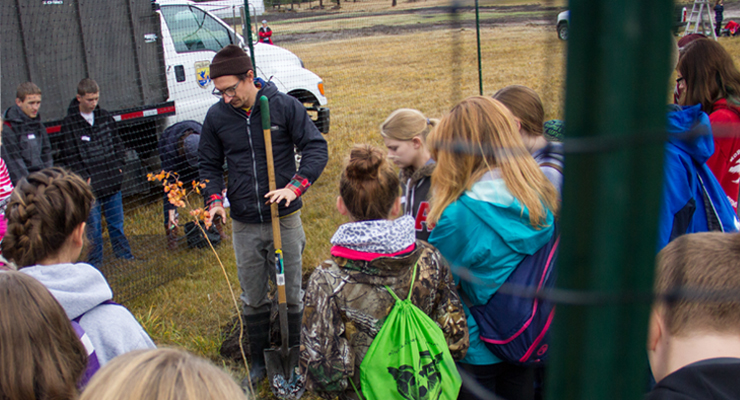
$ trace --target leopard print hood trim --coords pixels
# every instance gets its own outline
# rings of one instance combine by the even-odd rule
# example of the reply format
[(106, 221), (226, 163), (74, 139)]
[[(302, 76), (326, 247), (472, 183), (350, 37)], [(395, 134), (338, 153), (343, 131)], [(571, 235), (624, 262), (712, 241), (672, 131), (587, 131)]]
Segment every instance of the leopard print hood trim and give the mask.
[(377, 220), (354, 222), (341, 225), (335, 233), (331, 240), (331, 245), (344, 247), (355, 251), (387, 254), (396, 253), (407, 248), (415, 243), (414, 217), (407, 215), (395, 220)]

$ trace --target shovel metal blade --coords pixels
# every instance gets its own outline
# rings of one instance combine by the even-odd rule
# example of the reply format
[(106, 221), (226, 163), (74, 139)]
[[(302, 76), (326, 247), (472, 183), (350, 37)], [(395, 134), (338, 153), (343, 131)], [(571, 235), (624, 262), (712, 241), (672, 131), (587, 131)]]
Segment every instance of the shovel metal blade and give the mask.
[(277, 397), (283, 399), (299, 399), (305, 391), (305, 382), (304, 378), (299, 371), (299, 360), (300, 346), (294, 346), (289, 349), (286, 355), (281, 348), (269, 349), (264, 350), (265, 363), (267, 371), (267, 378), (273, 393)]

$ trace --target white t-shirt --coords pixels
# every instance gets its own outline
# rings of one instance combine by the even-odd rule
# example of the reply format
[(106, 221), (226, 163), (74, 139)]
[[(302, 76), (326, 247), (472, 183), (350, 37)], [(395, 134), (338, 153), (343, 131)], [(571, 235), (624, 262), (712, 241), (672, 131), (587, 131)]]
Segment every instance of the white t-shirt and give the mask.
[(92, 126), (94, 125), (94, 114), (93, 112), (89, 113), (86, 113), (80, 112), (81, 116)]

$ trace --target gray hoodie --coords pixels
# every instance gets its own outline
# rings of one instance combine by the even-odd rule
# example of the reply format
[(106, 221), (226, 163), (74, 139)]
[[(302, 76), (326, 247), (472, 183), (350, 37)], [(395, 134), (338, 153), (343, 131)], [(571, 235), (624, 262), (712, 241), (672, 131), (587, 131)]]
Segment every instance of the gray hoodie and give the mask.
[(72, 264), (38, 265), (20, 269), (21, 272), (33, 277), (45, 285), (64, 309), (71, 320), (85, 313), (79, 323), (88, 335), (94, 347), (101, 367), (117, 356), (133, 350), (157, 347), (134, 317), (125, 307), (115, 304), (100, 304), (112, 298), (112, 292), (104, 276), (94, 267), (85, 263)]

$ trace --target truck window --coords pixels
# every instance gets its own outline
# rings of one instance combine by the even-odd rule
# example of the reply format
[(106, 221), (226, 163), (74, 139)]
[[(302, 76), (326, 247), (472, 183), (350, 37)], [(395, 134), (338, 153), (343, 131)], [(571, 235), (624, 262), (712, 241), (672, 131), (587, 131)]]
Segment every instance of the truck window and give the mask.
[(226, 27), (221, 24), (201, 10), (197, 8), (189, 6), (166, 6), (162, 5), (161, 11), (169, 30), (174, 43), (176, 52), (181, 53), (196, 51), (209, 50), (217, 52), (227, 45), (231, 43), (231, 38)]

